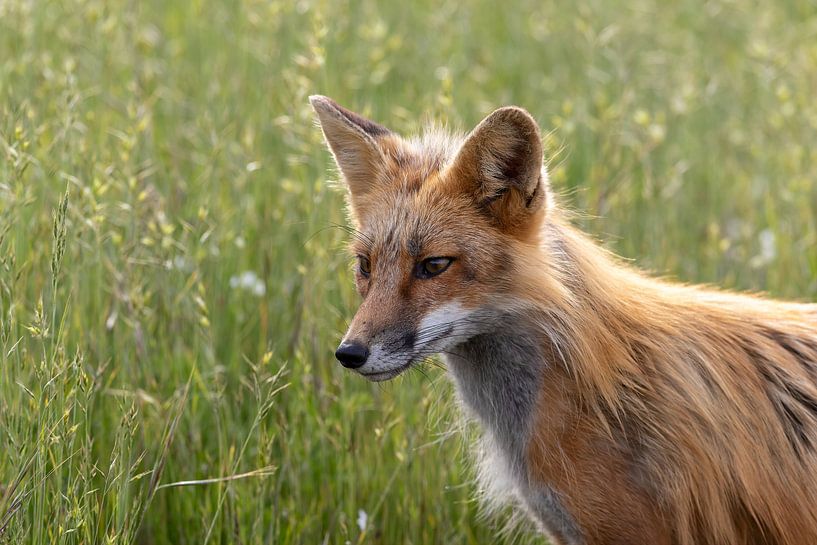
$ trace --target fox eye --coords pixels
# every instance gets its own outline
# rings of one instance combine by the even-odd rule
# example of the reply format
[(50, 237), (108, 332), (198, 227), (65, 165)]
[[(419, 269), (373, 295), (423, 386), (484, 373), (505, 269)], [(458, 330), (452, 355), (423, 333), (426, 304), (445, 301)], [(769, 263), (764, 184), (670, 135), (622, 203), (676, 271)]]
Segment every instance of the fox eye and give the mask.
[(368, 258), (364, 256), (358, 256), (358, 269), (362, 276), (368, 278), (371, 272), (371, 266), (370, 262)]
[(425, 279), (433, 277), (440, 274), (446, 270), (453, 261), (453, 258), (445, 257), (433, 257), (424, 260), (418, 264), (415, 270), (415, 276), (418, 278)]

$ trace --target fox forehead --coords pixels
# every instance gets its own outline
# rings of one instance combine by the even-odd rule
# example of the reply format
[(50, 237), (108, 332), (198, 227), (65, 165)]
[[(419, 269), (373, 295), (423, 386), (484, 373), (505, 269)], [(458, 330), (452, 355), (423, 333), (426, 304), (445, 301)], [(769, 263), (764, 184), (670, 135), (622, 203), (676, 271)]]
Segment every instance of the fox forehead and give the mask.
[(385, 185), (374, 197), (377, 202), (376, 206), (367, 207), (366, 211), (358, 217), (358, 235), (352, 242), (352, 253), (368, 256), (386, 254), (407, 255), (416, 259), (434, 256), (454, 256), (479, 244), (478, 238), (483, 239), (490, 226), (466, 199), (442, 192), (435, 174), (415, 186), (406, 186), (398, 183)]
[(421, 135), (408, 138), (404, 138), (397, 136), (391, 136), (380, 139), (379, 144), (386, 162), (386, 172), (387, 176), (405, 181), (408, 185), (418, 186), (442, 171), (454, 157), (462, 142), (462, 136), (456, 133), (449, 133), (438, 127), (428, 126)]

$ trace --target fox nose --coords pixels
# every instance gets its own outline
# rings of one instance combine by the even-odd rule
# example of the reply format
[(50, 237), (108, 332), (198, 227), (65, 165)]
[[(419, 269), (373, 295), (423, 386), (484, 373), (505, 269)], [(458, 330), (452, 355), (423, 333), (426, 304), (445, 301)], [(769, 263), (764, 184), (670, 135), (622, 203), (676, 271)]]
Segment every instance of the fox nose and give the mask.
[(340, 344), (335, 353), (336, 357), (345, 368), (355, 369), (361, 367), (366, 361), (369, 355), (369, 351), (367, 347), (361, 343), (354, 341), (345, 341)]

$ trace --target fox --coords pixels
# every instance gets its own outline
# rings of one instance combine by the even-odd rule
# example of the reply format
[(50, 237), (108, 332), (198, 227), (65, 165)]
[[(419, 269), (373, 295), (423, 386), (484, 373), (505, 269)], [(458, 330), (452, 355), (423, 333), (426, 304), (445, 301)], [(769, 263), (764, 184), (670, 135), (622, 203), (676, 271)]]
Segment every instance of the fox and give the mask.
[(616, 257), (574, 226), (571, 214), (550, 186), (539, 125), (526, 110), (513, 106), (498, 108), (464, 136), (433, 127), (407, 138), (318, 94), (309, 99), (346, 191), (355, 282), (362, 301), (334, 355), (343, 366), (374, 382), (392, 379), (435, 354), (440, 356), (465, 413), (480, 423), (480, 488), (500, 502), (509, 501), (556, 545), (817, 545), (817, 303), (783, 301), (657, 278)]

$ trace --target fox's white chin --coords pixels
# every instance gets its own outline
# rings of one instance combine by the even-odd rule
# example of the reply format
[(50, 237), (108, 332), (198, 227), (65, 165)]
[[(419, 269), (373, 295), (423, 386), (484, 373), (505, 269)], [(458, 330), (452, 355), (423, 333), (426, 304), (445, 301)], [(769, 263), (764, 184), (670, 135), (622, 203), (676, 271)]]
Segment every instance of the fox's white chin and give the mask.
[(402, 374), (412, 366), (412, 361), (406, 364), (393, 369), (374, 372), (367, 372), (364, 370), (357, 371), (368, 380), (372, 382), (381, 382), (390, 380)]

